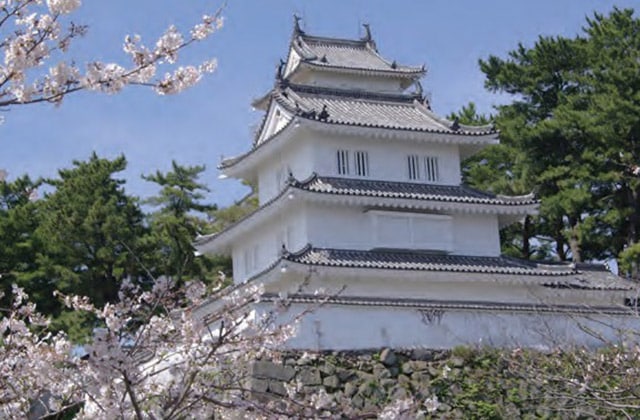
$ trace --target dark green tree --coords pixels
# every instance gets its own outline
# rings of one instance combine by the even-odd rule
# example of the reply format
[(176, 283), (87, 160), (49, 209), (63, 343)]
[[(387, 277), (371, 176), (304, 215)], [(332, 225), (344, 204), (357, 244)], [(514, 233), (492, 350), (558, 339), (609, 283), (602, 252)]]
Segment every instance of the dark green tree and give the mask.
[[(480, 190), (497, 194), (514, 195), (521, 195), (530, 193), (532, 189), (523, 160), (522, 154), (509, 138), (505, 138), (501, 134), (501, 143), (487, 147), (462, 162), (462, 174), (464, 183)], [(532, 216), (526, 216), (522, 222), (504, 228), (500, 231), (502, 252), (507, 255), (527, 259), (546, 256), (543, 246), (532, 247), (531, 240), (535, 235), (533, 228), (533, 220)], [(471, 102), (459, 111), (448, 116), (449, 119), (456, 119), (461, 123), (467, 125), (487, 125), (493, 121), (495, 117), (478, 114), (475, 104)]]
[[(127, 195), (123, 187), (124, 181), (113, 176), (126, 168), (126, 160), (123, 155), (113, 160), (99, 158), (95, 153), (86, 161), (74, 161), (72, 169), (59, 170), (59, 178), (45, 181), (56, 190), (46, 195), (38, 204), (38, 225), (35, 231), (35, 237), (42, 246), (36, 258), (37, 270), (24, 274), (23, 281), (44, 281), (63, 293), (87, 296), (98, 306), (117, 300), (119, 287), (123, 279), (144, 277), (144, 257), (148, 250), (144, 248), (142, 239), (147, 234), (142, 213), (136, 199)], [(72, 313), (60, 313), (59, 307), (53, 312), (59, 319), (58, 327), (69, 328), (79, 322)], [(82, 327), (91, 328), (84, 322), (80, 322)], [(53, 296), (48, 296), (49, 302), (53, 301)]]
[(5, 291), (5, 296), (10, 296), (9, 292), (12, 284), (17, 282), (33, 295), (36, 300), (41, 300), (43, 294), (50, 298), (52, 289), (46, 284), (39, 285), (21, 282), (22, 275), (36, 269), (36, 256), (39, 247), (34, 235), (37, 224), (38, 211), (37, 211), (38, 203), (34, 200), (39, 182), (34, 182), (26, 175), (11, 182), (4, 180), (0, 181), (0, 290)]
[(185, 278), (198, 277), (206, 281), (205, 275), (212, 267), (212, 258), (205, 256), (196, 257), (193, 242), (198, 234), (207, 233), (207, 221), (197, 215), (216, 210), (216, 205), (203, 203), (205, 193), (210, 190), (202, 183), (198, 182), (198, 178), (205, 169), (205, 166), (182, 166), (173, 161), (171, 170), (165, 174), (158, 171), (154, 174), (143, 176), (145, 180), (158, 184), (161, 188), (158, 195), (147, 200), (146, 203), (159, 208), (156, 212), (152, 213), (149, 218), (156, 258), (156, 269), (160, 274), (173, 277), (179, 285)]
[(578, 260), (616, 256), (625, 247), (632, 247), (638, 240), (638, 180), (633, 174), (638, 155), (637, 147), (639, 106), (638, 95), (640, 36), (637, 19), (633, 19), (633, 11), (614, 9), (609, 16), (597, 15), (589, 19), (583, 35), (570, 39), (559, 37), (541, 37), (531, 49), (521, 45), (505, 59), (492, 56), (479, 62), (489, 90), (514, 95), (512, 104), (499, 107), (495, 123), (502, 130), (502, 140), (519, 151), (521, 170), (542, 201), (541, 212), (536, 224), (537, 235), (553, 240), (558, 258)]

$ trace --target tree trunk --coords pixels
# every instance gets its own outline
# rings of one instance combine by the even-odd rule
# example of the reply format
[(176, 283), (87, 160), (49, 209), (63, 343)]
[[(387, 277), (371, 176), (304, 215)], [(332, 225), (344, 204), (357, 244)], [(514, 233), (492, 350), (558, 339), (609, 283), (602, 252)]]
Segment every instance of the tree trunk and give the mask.
[(531, 255), (530, 239), (531, 235), (531, 217), (528, 215), (526, 215), (523, 223), (522, 236), (522, 258), (528, 260), (530, 259)]
[(570, 231), (569, 244), (572, 256), (572, 262), (577, 263), (582, 262), (581, 251), (581, 247), (579, 234), (580, 224), (579, 218), (575, 217), (569, 217), (570, 227)]

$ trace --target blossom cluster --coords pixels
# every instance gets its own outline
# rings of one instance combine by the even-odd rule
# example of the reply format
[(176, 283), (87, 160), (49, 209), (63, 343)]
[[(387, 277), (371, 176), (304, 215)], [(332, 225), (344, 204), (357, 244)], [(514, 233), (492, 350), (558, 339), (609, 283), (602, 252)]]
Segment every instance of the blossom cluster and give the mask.
[[(223, 21), (220, 10), (212, 15), (205, 15), (185, 35), (174, 26), (170, 26), (151, 47), (146, 46), (139, 35), (126, 36), (122, 50), (130, 57), (130, 64), (95, 61), (86, 63), (83, 70), (66, 57), (70, 44), (86, 33), (88, 27), (75, 24), (71, 21), (71, 16), (81, 5), (81, 0), (0, 0), (0, 49), (4, 56), (0, 64), (0, 108), (45, 101), (60, 104), (66, 95), (84, 89), (116, 94), (128, 85), (141, 85), (150, 87), (160, 94), (176, 94), (196, 84), (204, 74), (214, 71), (216, 67), (216, 60), (206, 60), (198, 65), (181, 66), (177, 64), (180, 51), (193, 43), (205, 40), (222, 27)], [(162, 75), (158, 75), (160, 68), (169, 67)]]
[(225, 295), (219, 318), (205, 322), (190, 309), (201, 302), (206, 288), (199, 282), (190, 282), (179, 292), (171, 280), (162, 277), (148, 291), (130, 282), (124, 282), (119, 293), (120, 302), (97, 308), (83, 297), (56, 295), (70, 309), (91, 313), (97, 321), (91, 341), (81, 349), (73, 345), (64, 333), (48, 333), (48, 321), (38, 314), (21, 288), (13, 287), (12, 308), (7, 308), (0, 320), (0, 336), (4, 337), (0, 343), (0, 418), (20, 417), (37, 407), (46, 415), (74, 409), (77, 418), (181, 418), (185, 415), (204, 418), (233, 415), (242, 418), (251, 411), (250, 418), (271, 417), (272, 406), (265, 404), (258, 406), (249, 398), (248, 381), (251, 362), (267, 355), (291, 337), (295, 330), (288, 325), (278, 326), (268, 316), (256, 317), (247, 304), (256, 300), (260, 287), (237, 290)]

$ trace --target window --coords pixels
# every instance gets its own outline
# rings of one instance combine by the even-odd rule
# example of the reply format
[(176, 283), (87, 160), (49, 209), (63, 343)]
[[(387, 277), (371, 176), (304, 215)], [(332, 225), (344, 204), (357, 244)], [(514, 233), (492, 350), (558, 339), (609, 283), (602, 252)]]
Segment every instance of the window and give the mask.
[(425, 176), (425, 180), (429, 182), (439, 182), (438, 157), (430, 157), (428, 156), (424, 158)]
[(368, 176), (369, 174), (368, 156), (368, 152), (364, 151), (356, 151), (354, 153), (355, 175), (360, 176)]
[(343, 175), (347, 175), (350, 173), (349, 162), (349, 151), (345, 150), (338, 150), (337, 153), (337, 162), (338, 174)]
[(381, 211), (377, 210), (372, 210), (368, 212), (371, 216), (373, 241), (376, 247), (385, 248), (412, 249), (451, 251), (453, 246), (452, 217), (447, 215), (433, 214), (423, 214)]
[[(364, 177), (369, 175), (369, 166), (368, 151), (361, 151), (337, 150), (337, 173), (340, 175), (354, 175)], [(353, 157), (353, 162), (350, 161), (351, 154)]]
[(408, 175), (410, 180), (419, 180), (420, 178), (420, 159), (418, 155), (409, 155), (408, 158)]
[(421, 180), (429, 182), (437, 182), (440, 180), (439, 173), (438, 157), (430, 156), (409, 155), (407, 160), (408, 166), (408, 176), (409, 180)]

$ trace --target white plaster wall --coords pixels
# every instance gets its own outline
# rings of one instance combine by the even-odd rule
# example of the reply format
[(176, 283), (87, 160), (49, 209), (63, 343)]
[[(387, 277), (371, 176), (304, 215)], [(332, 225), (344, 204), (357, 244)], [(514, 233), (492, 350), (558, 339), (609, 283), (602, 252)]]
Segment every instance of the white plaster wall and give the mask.
[(309, 242), (315, 247), (339, 248), (344, 249), (369, 249), (373, 247), (374, 236), (372, 231), (370, 218), (360, 208), (331, 205), (319, 204), (307, 205), (306, 209), (308, 217), (306, 218)]
[(336, 154), (338, 149), (367, 151), (369, 156), (369, 179), (408, 182), (420, 182), (409, 180), (407, 156), (415, 154), (421, 156), (438, 156), (440, 180), (437, 184), (450, 185), (459, 185), (461, 178), (458, 146), (433, 143), (421, 144), (394, 139), (377, 139), (347, 136), (343, 137), (334, 136), (321, 138), (318, 133), (307, 134), (313, 146), (313, 170), (321, 175), (330, 176), (338, 176), (337, 169), (337, 158)]
[(391, 93), (402, 93), (404, 90), (401, 85), (401, 79), (396, 79), (389, 77), (381, 77), (343, 74), (328, 72), (321, 72), (319, 71), (312, 73), (308, 71), (304, 71), (293, 77), (293, 82), (300, 84), (349, 90), (357, 90), (370, 92)]
[[(290, 169), (295, 179), (303, 180), (309, 177), (313, 171), (313, 149), (311, 144), (301, 139), (296, 139), (289, 144), (286, 148), (282, 148), (268, 159), (257, 169), (258, 177), (258, 186), (259, 200), (260, 204), (264, 204), (279, 193), (282, 189), (284, 184), (288, 178)], [(278, 174), (280, 170), (280, 185), (277, 184)]]
[[(640, 326), (640, 317), (613, 317), (595, 314), (588, 318), (554, 314), (475, 311), (421, 311), (414, 309), (379, 307), (363, 307), (332, 305), (323, 305), (303, 317), (296, 336), (287, 343), (288, 348), (310, 350), (351, 350), (389, 347), (393, 348), (424, 347), (434, 349), (444, 349), (462, 345), (486, 345), (504, 347), (521, 346), (543, 348), (578, 345), (593, 347), (605, 344), (580, 328), (586, 327), (600, 333), (610, 342), (619, 342), (621, 331), (632, 329), (637, 331)], [(294, 316), (302, 313), (306, 306), (293, 304), (286, 315), (280, 317), (279, 322), (285, 323)], [(259, 314), (273, 310), (272, 304), (264, 303), (258, 309)]]
[(458, 214), (454, 216), (453, 229), (454, 254), (461, 255), (488, 256), (500, 256), (500, 245), (498, 215), (474, 214)]
[[(232, 249), (233, 272), (234, 282), (239, 283), (268, 267), (280, 257), (281, 248), (283, 243), (290, 250), (300, 250), (308, 241), (305, 221), (306, 217), (302, 207), (294, 205), (279, 213), (259, 227), (237, 238)], [(245, 271), (245, 251), (253, 252), (256, 246), (258, 247), (257, 258), (254, 269), (249, 272)]]
[[(382, 229), (375, 224), (385, 224), (384, 220), (380, 219), (376, 222), (376, 214), (383, 214), (387, 212), (365, 212), (363, 208), (324, 204), (307, 205), (307, 228), (309, 241), (316, 247), (369, 250), (376, 247), (391, 248), (444, 250), (459, 255), (490, 256), (500, 256), (498, 224), (496, 215), (473, 215), (455, 214), (451, 215), (451, 221), (447, 222), (453, 231), (452, 238), (445, 234), (440, 238), (435, 238), (427, 245), (423, 242), (411, 242), (410, 238), (402, 230), (384, 229), (385, 237), (381, 238), (378, 234)], [(421, 214), (417, 213), (416, 217), (420, 218)], [(414, 232), (412, 236), (420, 236)], [(403, 213), (409, 216), (413, 213)], [(387, 214), (397, 214), (392, 212)]]
[[(396, 140), (355, 137), (322, 136), (299, 128), (296, 138), (290, 141), (286, 147), (281, 149), (267, 159), (257, 168), (259, 196), (260, 202), (264, 203), (277, 194), (279, 190), (276, 186), (276, 174), (278, 170), (283, 171), (285, 179), (288, 174), (286, 168), (290, 168), (295, 178), (301, 180), (305, 179), (314, 172), (326, 176), (337, 176), (337, 150), (342, 149), (351, 150), (350, 159), (353, 160), (353, 151), (368, 151), (370, 175), (364, 179), (399, 181), (404, 182), (425, 182), (409, 180), (407, 156), (415, 154), (421, 156), (438, 156), (440, 180), (437, 184), (450, 185), (459, 185), (461, 178), (458, 146), (439, 144), (418, 144)], [(352, 160), (351, 165), (352, 170), (354, 165)]]

